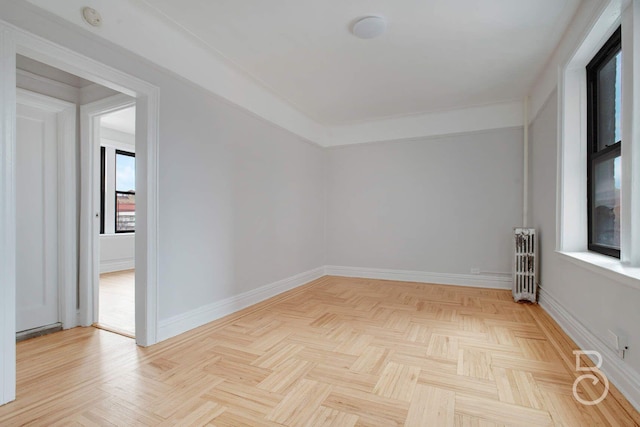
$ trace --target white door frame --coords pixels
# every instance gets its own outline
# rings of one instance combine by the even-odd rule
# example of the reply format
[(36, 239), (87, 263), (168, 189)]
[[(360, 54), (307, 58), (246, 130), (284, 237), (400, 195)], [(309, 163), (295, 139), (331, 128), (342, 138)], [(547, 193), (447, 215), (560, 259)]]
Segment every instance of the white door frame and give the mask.
[[(136, 275), (136, 341), (138, 345), (147, 346), (157, 342), (158, 305), (157, 299), (158, 199), (158, 148), (159, 88), (148, 83), (0, 20), (0, 379), (0, 404), (15, 400), (16, 390), (15, 316), (16, 311), (15, 250), (15, 229), (16, 225), (15, 198), (16, 65), (16, 54), (21, 54), (136, 98), (136, 184), (137, 188)], [(88, 218), (81, 217), (81, 230), (90, 226)], [(86, 192), (87, 182), (81, 182), (82, 194)], [(80, 265), (81, 275), (87, 273), (87, 268)]]
[(57, 176), (58, 248), (58, 293), (59, 321), (64, 329), (69, 329), (78, 325), (76, 292), (77, 286), (77, 245), (76, 206), (77, 202), (76, 173), (76, 105), (71, 103), (23, 89), (16, 89), (17, 101), (21, 104), (40, 109), (56, 114), (57, 128), (56, 148), (57, 156)]
[[(87, 223), (87, 228), (83, 227), (81, 231), (80, 248), (81, 265), (85, 266), (86, 270), (80, 277), (79, 293), (81, 302), (80, 317), (81, 326), (89, 326), (98, 321), (99, 307), (98, 302), (100, 266), (100, 242), (99, 238), (100, 230), (100, 170), (99, 166), (100, 158), (100, 116), (112, 112), (136, 105), (136, 100), (126, 95), (119, 94), (80, 106), (81, 140), (80, 150), (81, 154), (81, 179), (90, 185), (83, 186), (83, 201), (80, 215), (95, 218)], [(88, 195), (84, 190), (88, 190)]]

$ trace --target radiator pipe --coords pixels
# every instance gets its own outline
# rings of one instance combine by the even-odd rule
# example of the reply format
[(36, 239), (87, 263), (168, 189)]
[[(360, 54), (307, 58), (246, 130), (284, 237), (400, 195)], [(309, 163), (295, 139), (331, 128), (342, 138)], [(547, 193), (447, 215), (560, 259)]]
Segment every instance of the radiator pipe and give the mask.
[(528, 204), (529, 190), (528, 186), (529, 182), (529, 130), (529, 96), (525, 96), (523, 103), (523, 202), (522, 223), (523, 227), (528, 227)]

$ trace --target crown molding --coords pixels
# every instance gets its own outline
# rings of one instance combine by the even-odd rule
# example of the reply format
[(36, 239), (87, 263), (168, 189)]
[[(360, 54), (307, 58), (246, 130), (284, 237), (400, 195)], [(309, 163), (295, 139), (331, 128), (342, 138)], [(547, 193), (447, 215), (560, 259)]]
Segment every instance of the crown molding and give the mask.
[(523, 104), (520, 100), (502, 103), (437, 112), (419, 114), (348, 125), (329, 127), (330, 138), (322, 145), (326, 147), (375, 142), (402, 140), (482, 131), (494, 129), (519, 127), (523, 125)]

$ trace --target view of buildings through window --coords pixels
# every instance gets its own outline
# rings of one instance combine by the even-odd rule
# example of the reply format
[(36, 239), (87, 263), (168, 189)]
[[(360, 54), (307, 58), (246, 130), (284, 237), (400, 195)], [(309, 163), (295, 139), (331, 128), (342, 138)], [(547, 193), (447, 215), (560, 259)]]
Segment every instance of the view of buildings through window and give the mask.
[(115, 178), (115, 195), (116, 199), (115, 208), (115, 233), (135, 232), (135, 155), (132, 153), (116, 150), (116, 158), (115, 165), (116, 169)]

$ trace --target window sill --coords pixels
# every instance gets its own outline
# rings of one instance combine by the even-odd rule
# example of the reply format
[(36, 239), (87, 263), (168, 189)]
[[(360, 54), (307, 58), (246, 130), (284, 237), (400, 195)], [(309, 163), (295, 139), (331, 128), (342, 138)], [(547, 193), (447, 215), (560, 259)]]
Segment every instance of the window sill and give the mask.
[(638, 290), (640, 290), (640, 268), (626, 265), (622, 263), (617, 259), (603, 255), (591, 252), (569, 252), (555, 251), (564, 259), (578, 266), (582, 267), (616, 281), (628, 287)]

